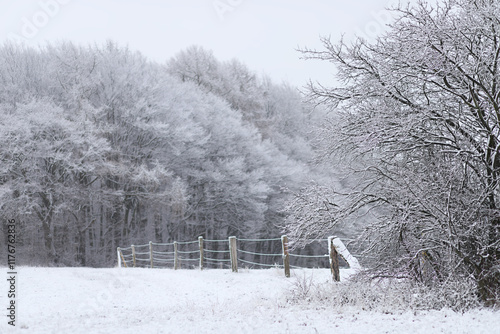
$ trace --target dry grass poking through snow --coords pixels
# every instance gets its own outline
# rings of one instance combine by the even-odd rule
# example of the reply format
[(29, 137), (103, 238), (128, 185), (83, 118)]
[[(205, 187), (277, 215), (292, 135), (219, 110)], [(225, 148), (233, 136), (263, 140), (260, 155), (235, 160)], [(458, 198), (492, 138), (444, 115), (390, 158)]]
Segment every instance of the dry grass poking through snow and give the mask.
[(368, 311), (374, 311), (393, 314), (409, 311), (423, 311), (449, 309), (462, 313), (467, 311), (481, 308), (481, 304), (477, 296), (474, 292), (475, 290), (471, 282), (450, 282), (433, 288), (403, 280), (387, 279), (376, 280), (360, 277), (353, 277), (338, 284), (318, 284), (313, 278), (313, 273), (302, 272), (296, 276), (288, 300), (292, 303), (327, 303), (333, 305), (337, 309), (345, 307), (354, 307)]

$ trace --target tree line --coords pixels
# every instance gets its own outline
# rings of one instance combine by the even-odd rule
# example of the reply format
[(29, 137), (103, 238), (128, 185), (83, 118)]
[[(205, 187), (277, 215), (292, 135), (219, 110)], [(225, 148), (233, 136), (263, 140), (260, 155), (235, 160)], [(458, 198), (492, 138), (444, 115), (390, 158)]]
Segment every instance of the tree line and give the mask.
[[(17, 219), (19, 261), (29, 264), (108, 266), (116, 262), (116, 247), (149, 241), (166, 242), (195, 238), (200, 235), (210, 239), (227, 238), (230, 234), (242, 237), (266, 237), (280, 234), (278, 226), (283, 219), (283, 204), (287, 197), (283, 187), (297, 188), (311, 171), (308, 164), (313, 152), (308, 135), (311, 107), (303, 102), (296, 89), (286, 84), (274, 84), (269, 78), (258, 76), (237, 60), (218, 61), (209, 50), (194, 46), (180, 52), (164, 64), (153, 63), (139, 53), (109, 42), (102, 46), (79, 46), (69, 42), (35, 48), (7, 42), (0, 47), (0, 213), (2, 220)], [(5, 224), (1, 225), (6, 239)]]

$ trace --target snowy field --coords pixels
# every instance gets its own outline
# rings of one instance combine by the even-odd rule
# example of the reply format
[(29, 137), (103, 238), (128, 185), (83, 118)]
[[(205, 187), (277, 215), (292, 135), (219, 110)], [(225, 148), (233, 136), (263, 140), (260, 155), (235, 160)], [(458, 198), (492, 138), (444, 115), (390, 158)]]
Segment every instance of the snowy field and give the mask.
[[(15, 329), (8, 325), (4, 315), (0, 327), (0, 333), (87, 333), (115, 333), (119, 334), (160, 333), (413, 333), (500, 333), (500, 312), (488, 310), (476, 311), (460, 314), (448, 310), (423, 312), (412, 312), (385, 314), (344, 307), (334, 307), (320, 302), (308, 303), (304, 301), (294, 302), (292, 297), (302, 278), (312, 279), (314, 284), (331, 284), (329, 270), (321, 269), (292, 271), (292, 278), (285, 278), (281, 269), (259, 270), (242, 270), (238, 273), (232, 273), (228, 270), (158, 270), (138, 269), (44, 268), (22, 267), (18, 269), (17, 323)], [(3, 278), (0, 292), (1, 306), (5, 315), (7, 284)], [(340, 273), (345, 277), (350, 273), (345, 270)], [(6, 268), (1, 268), (6, 275)]]

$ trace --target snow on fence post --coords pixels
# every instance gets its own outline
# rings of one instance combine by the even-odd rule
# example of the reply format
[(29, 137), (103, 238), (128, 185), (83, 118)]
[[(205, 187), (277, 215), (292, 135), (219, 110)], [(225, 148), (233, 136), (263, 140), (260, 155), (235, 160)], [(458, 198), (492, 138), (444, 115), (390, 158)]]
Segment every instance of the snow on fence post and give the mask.
[(203, 259), (204, 255), (203, 246), (203, 237), (201, 236), (200, 235), (198, 239), (199, 243), (200, 259), (200, 270), (203, 270)]
[(229, 239), (230, 256), (232, 272), (238, 272), (237, 255), (237, 250), (236, 237), (234, 236), (230, 236)]
[(289, 255), (288, 238), (286, 235), (282, 235), (284, 236), (281, 236), (282, 246), (282, 252), (283, 262), (285, 274), (286, 277), (290, 277), (290, 268)]
[(152, 241), (150, 241), (149, 244), (150, 259), (150, 263), (152, 269), (153, 267), (153, 248)]
[(122, 266), (121, 254), (120, 247), (117, 247), (117, 253), (118, 263), (118, 267), (121, 268)]
[(338, 257), (338, 253), (333, 243), (333, 239), (336, 237), (331, 236), (329, 237), (328, 238), (328, 247), (329, 255), (330, 267), (334, 282), (335, 281), (340, 281), (339, 264)]
[(177, 270), (179, 268), (178, 257), (178, 242), (176, 241), (175, 240), (173, 244), (174, 246), (174, 270)]
[(133, 267), (136, 267), (136, 259), (135, 246), (133, 245), (131, 245), (133, 260)]
[(347, 262), (350, 268), (356, 270), (354, 271), (361, 270), (361, 267), (358, 260), (353, 256), (350, 253), (346, 247), (343, 243), (339, 238), (332, 238), (332, 243), (335, 247), (340, 256)]

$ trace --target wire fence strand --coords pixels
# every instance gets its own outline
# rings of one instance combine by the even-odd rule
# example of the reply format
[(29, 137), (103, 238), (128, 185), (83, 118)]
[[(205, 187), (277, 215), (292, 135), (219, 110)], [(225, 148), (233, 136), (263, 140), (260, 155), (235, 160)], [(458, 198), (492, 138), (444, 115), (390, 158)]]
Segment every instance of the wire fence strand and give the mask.
[(222, 259), (206, 258), (204, 256), (204, 260), (212, 261), (221, 262), (229, 262), (232, 260), (228, 259)]
[(262, 266), (267, 267), (278, 267), (281, 265), (275, 264), (268, 264), (258, 263), (250, 261), (243, 260), (238, 258), (238, 261), (241, 261), (243, 263), (254, 265)]
[(149, 242), (148, 244), (140, 245), (134, 245), (133, 244), (134, 248), (149, 247)]
[(151, 253), (147, 252), (135, 252), (136, 255), (148, 255)]
[[(179, 269), (183, 263), (193, 269), (193, 262), (200, 262), (200, 267), (231, 267), (232, 258), (225, 254), (231, 253), (229, 239), (204, 239), (200, 238), (192, 241), (178, 241), (167, 243), (150, 242), (146, 244), (118, 248), (118, 256), (126, 267), (136, 267), (169, 268), (178, 261)], [(285, 267), (285, 254), (280, 251), (289, 248), (288, 240), (281, 237), (264, 239), (246, 238), (236, 239), (240, 244), (241, 248), (236, 248), (236, 260), (246, 265), (265, 267)], [(294, 258), (294, 265), (289, 264), (289, 268), (301, 268), (324, 264), (324, 259), (329, 257), (329, 254), (324, 254), (325, 245), (319, 244), (326, 242), (331, 239), (312, 239), (308, 242), (317, 242), (312, 248), (304, 249), (304, 253), (309, 254), (319, 253), (318, 249), (324, 249), (319, 255), (308, 255), (289, 252), (289, 257)], [(372, 258), (372, 256), (354, 254), (353, 256), (361, 258)], [(341, 238), (344, 242), (351, 242), (357, 241), (354, 239)], [(194, 248), (195, 244), (203, 245), (202, 249)], [(278, 257), (283, 259), (277, 263), (271, 264), (272, 261), (276, 261)], [(144, 247), (150, 247), (149, 251), (144, 251)], [(269, 244), (257, 244), (265, 241)], [(259, 250), (257, 251), (247, 250), (248, 248)], [(207, 254), (200, 260), (200, 255)], [(292, 239), (289, 245), (293, 245)], [(280, 245), (274, 242), (280, 241)], [(152, 249), (152, 245), (156, 250)], [(177, 249), (184, 248), (184, 250)]]
[(152, 243), (152, 245), (159, 246), (172, 246), (175, 244), (173, 243)]
[(254, 252), (241, 250), (242, 249), (237, 249), (237, 251), (242, 253), (254, 255), (263, 256), (270, 256), (277, 257), (275, 256), (280, 256), (284, 255), (282, 253), (278, 254), (261, 253)]
[(199, 241), (197, 240), (193, 241), (189, 241), (181, 242), (176, 242), (177, 244), (182, 245), (186, 245), (190, 244), (199, 243)]
[(228, 250), (214, 250), (204, 249), (204, 252), (215, 253), (230, 253), (230, 251)]
[(281, 241), (281, 238), (271, 238), (269, 239), (238, 239), (238, 241), (257, 242), (272, 241)]
[(176, 251), (180, 254), (188, 254), (199, 253), (199, 250), (193, 251), (178, 251), (180, 250)]
[(167, 254), (175, 254), (175, 253), (174, 251), (170, 252), (164, 252), (156, 251), (152, 251), (154, 255), (155, 254), (162, 254), (160, 255)]
[(306, 258), (320, 258), (329, 257), (329, 255), (328, 254), (322, 255), (302, 255), (289, 253), (289, 256), (295, 257)]

